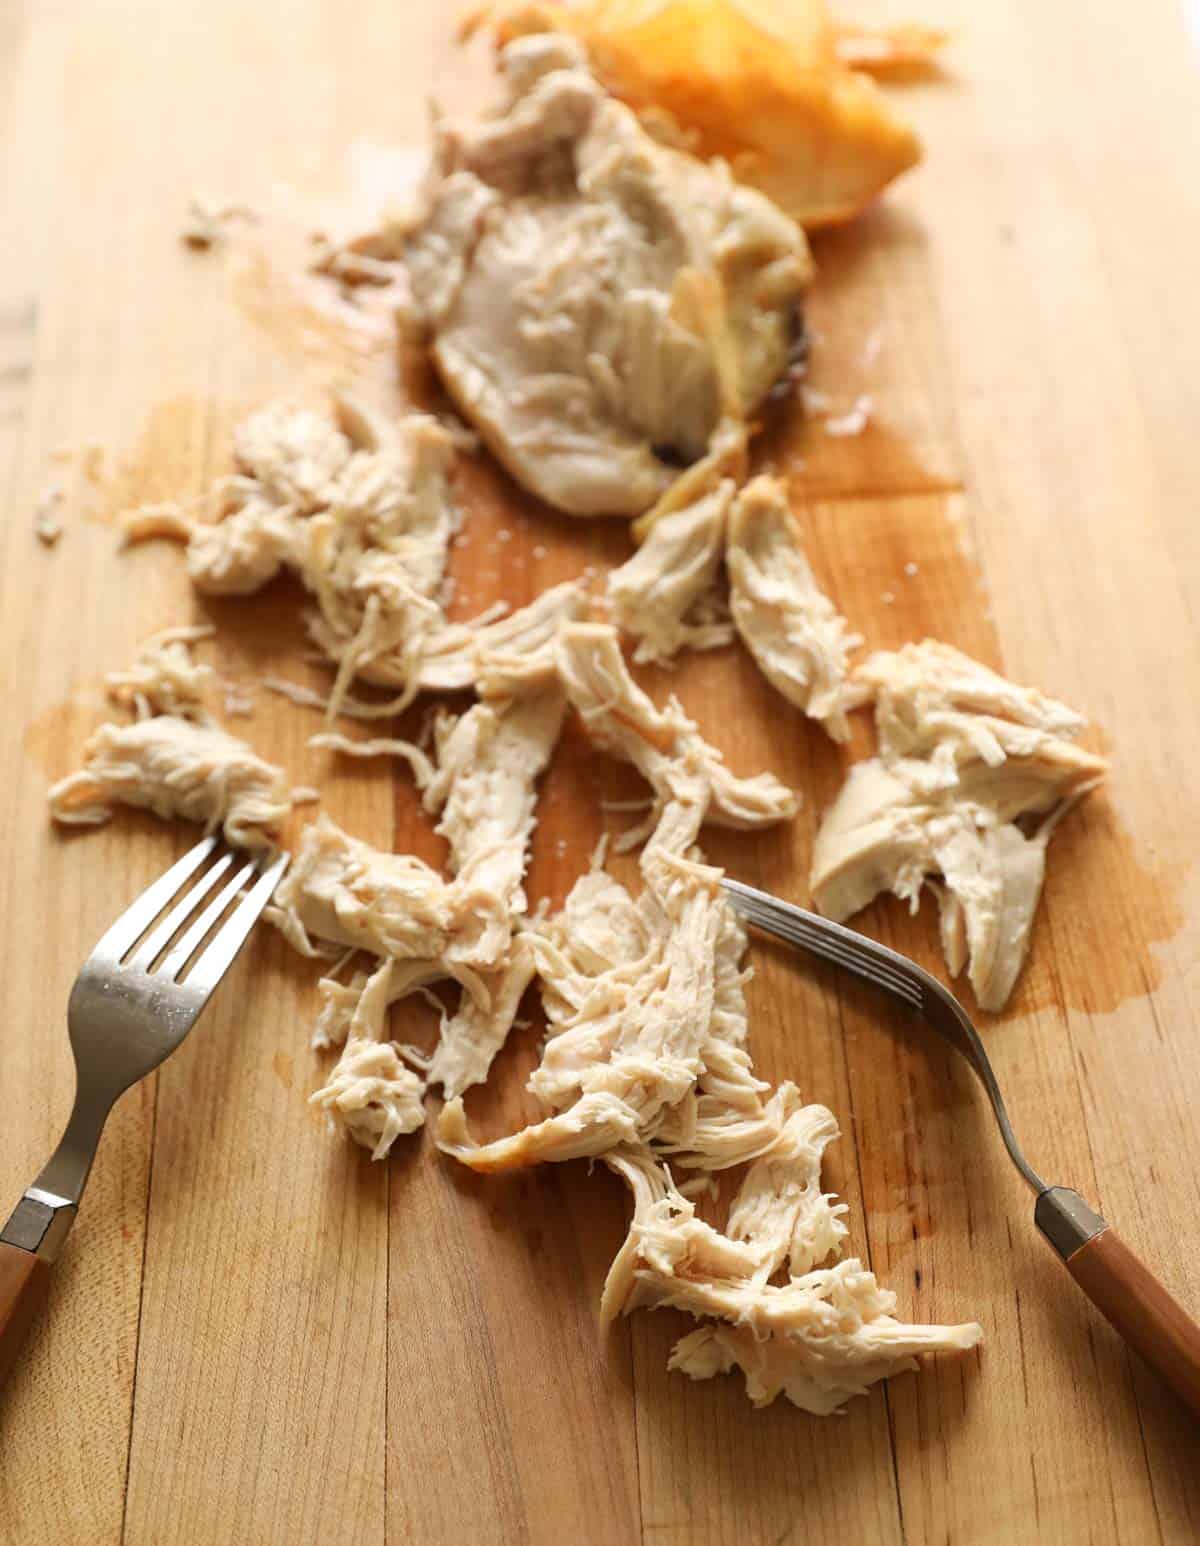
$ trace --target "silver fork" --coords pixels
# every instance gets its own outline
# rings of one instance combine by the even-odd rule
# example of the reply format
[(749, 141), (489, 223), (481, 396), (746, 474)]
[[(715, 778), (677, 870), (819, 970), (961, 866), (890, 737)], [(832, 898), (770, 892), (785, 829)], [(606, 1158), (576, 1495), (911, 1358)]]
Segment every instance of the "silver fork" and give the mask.
[(49, 1271), (76, 1216), (106, 1118), (116, 1100), (128, 1087), (151, 1072), (182, 1042), (259, 919), (287, 865), (288, 855), (254, 857), (230, 852), (213, 835), (202, 840), (151, 886), (122, 915), (102, 937), (75, 980), (68, 1003), (68, 1027), (76, 1068), (76, 1095), (61, 1142), (0, 1231), (0, 1381), (5, 1378), (48, 1288)]
[(721, 884), (736, 910), (756, 927), (850, 972), (921, 1016), (943, 1039), (965, 1056), (986, 1091), (1011, 1160), (1036, 1197), (1034, 1220), (1064, 1263), (1074, 1280), (1120, 1335), (1151, 1365), (1193, 1410), (1200, 1414), (1200, 1328), (1101, 1216), (1074, 1189), (1047, 1185), (1030, 1165), (1016, 1139), (990, 1060), (975, 1027), (959, 1002), (936, 979), (910, 959), (854, 931), (728, 877)]

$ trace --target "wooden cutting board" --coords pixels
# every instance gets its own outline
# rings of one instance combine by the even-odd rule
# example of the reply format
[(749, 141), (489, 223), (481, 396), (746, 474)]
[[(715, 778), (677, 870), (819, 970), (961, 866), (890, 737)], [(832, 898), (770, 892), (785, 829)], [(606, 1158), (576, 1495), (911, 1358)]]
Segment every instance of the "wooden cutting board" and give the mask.
[[(313, 973), (265, 929), (187, 1046), (114, 1114), (47, 1318), (0, 1404), (0, 1535), (14, 1546), (307, 1543), (861, 1543), (1190, 1542), (1200, 1538), (1200, 1451), (1195, 1428), (1075, 1293), (1033, 1231), (1028, 1203), (965, 1069), (851, 985), (755, 943), (751, 1040), (760, 1072), (831, 1106), (845, 1129), (826, 1174), (850, 1205), (852, 1243), (914, 1319), (980, 1319), (983, 1349), (896, 1380), (823, 1422), (780, 1403), (756, 1413), (733, 1378), (695, 1385), (665, 1371), (677, 1317), (642, 1313), (603, 1338), (595, 1320), (600, 1284), (624, 1230), (625, 1201), (613, 1179), (570, 1164), (499, 1181), (472, 1177), (414, 1139), (381, 1166), (329, 1135), (304, 1103), (325, 1065), (308, 1047)], [(814, 381), (841, 406), (869, 392), (874, 416), (863, 436), (838, 441), (788, 409), (771, 424), (761, 454), (789, 478), (815, 566), (872, 645), (937, 634), (1082, 707), (1114, 763), (1110, 788), (1070, 816), (1055, 839), (1032, 958), (1011, 1011), (986, 1032), (1020, 1130), (1038, 1167), (1095, 1199), (1193, 1312), (1200, 1310), (1200, 997), (1195, 770), (1200, 744), (1196, 450), (1200, 410), (1200, 200), (1191, 145), (1200, 105), (1196, 55), (1175, 2), (931, 0), (919, 17), (955, 28), (946, 77), (904, 93), (927, 138), (928, 162), (857, 226), (817, 242)], [(2, 483), (0, 827), (5, 971), (0, 979), (0, 1185), (15, 1200), (62, 1127), (72, 1088), (62, 1009), (74, 970), (109, 919), (188, 839), (133, 815), (83, 837), (49, 832), (43, 797), (102, 713), (100, 682), (154, 628), (201, 614), (219, 622), (221, 671), (246, 683), (273, 669), (303, 678), (295, 591), (198, 610), (169, 548), (118, 555), (110, 518), (119, 505), (203, 488), (245, 404), (310, 383), (335, 344), (257, 277), (176, 241), (189, 194), (262, 202), (279, 180), (309, 195), (339, 191), (353, 141), (420, 144), (430, 91), (458, 110), (480, 102), (487, 68), (451, 47), (449, 7), (421, 0), (280, 3), (16, 0), (0, 15), (0, 477)], [(787, 833), (712, 834), (710, 856), (750, 880), (803, 898), (813, 826), (841, 779), (842, 757), (730, 650), (645, 681), (677, 692), (739, 772), (770, 767), (804, 791), (804, 811)], [(620, 525), (578, 525), (535, 509), (479, 462), (461, 477), (472, 518), (455, 559), (461, 613), (627, 553)], [(260, 692), (243, 732), (363, 838), (439, 858), (403, 768), (338, 766), (304, 745), (314, 718)], [(532, 896), (561, 898), (607, 823), (597, 799), (637, 795), (634, 779), (569, 734), (546, 781), (531, 876)], [(474, 1112), (493, 1133), (522, 1121), (537, 1031), (516, 1035)], [(935, 963), (933, 920), (886, 904), (862, 921), (886, 941)], [(51, 478), (66, 488), (65, 535), (53, 550), (33, 540), (32, 509)], [(103, 463), (50, 459), (95, 439)]]

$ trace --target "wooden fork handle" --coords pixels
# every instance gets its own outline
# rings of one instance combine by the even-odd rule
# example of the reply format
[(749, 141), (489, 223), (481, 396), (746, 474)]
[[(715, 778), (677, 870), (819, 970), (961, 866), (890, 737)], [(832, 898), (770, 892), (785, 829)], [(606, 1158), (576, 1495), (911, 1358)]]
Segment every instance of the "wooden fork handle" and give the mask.
[(1039, 1196), (1035, 1213), (1036, 1222), (1065, 1263), (1076, 1283), (1124, 1340), (1156, 1371), (1195, 1414), (1200, 1415), (1200, 1327), (1122, 1239), (1118, 1233), (1073, 1190), (1052, 1186)]
[(1067, 1268), (1080, 1288), (1130, 1346), (1173, 1388), (1194, 1413), (1200, 1416), (1200, 1327), (1110, 1225), (1087, 1241), (1066, 1259)]
[(0, 1385), (5, 1382), (32, 1323), (45, 1301), (49, 1287), (50, 1263), (37, 1255), (18, 1246), (0, 1240)]

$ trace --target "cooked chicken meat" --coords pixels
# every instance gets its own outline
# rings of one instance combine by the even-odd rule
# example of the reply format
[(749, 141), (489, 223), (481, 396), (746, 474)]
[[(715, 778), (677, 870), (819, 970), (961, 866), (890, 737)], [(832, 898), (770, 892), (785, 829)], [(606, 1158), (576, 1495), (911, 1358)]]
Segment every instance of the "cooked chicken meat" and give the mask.
[[(634, 1215), (628, 1238), (609, 1273), (602, 1306), (605, 1318), (643, 1306), (667, 1306), (718, 1319), (679, 1340), (669, 1366), (700, 1379), (741, 1366), (752, 1402), (764, 1406), (782, 1392), (797, 1406), (824, 1416), (876, 1381), (914, 1367), (914, 1353), (966, 1349), (980, 1341), (981, 1327), (972, 1323), (955, 1326), (904, 1325), (892, 1317), (896, 1296), (879, 1288), (874, 1276), (852, 1257), (821, 1269), (818, 1264), (837, 1251), (846, 1232), (836, 1208), (821, 1191), (821, 1155), (838, 1127), (825, 1107), (797, 1105), (771, 1150), (751, 1166), (731, 1208), (724, 1234), (696, 1217), (694, 1206), (674, 1188), (668, 1171), (646, 1149), (611, 1153), (605, 1161), (625, 1179), (634, 1195)], [(788, 1275), (784, 1284), (771, 1281), (782, 1271)]]
[[(577, 624), (564, 628), (559, 647), (560, 670), (569, 697), (598, 743), (634, 762), (659, 792), (658, 819), (641, 857), (643, 888), (636, 897), (597, 865), (577, 882), (559, 916), (530, 922), (526, 933), (540, 977), (549, 1032), (541, 1061), (528, 1086), (547, 1114), (511, 1136), (481, 1146), (472, 1137), (461, 1100), (448, 1100), (437, 1125), (439, 1147), (484, 1173), (582, 1157), (602, 1157), (629, 1182), (636, 1200), (631, 1230), (610, 1271), (602, 1307), (606, 1318), (645, 1305), (672, 1305), (723, 1323), (682, 1339), (671, 1365), (701, 1378), (741, 1364), (753, 1399), (762, 1404), (781, 1392), (810, 1411), (829, 1412), (874, 1381), (911, 1366), (915, 1352), (972, 1346), (979, 1327), (906, 1327), (891, 1317), (894, 1301), (855, 1260), (818, 1270), (818, 1264), (841, 1247), (844, 1208), (820, 1189), (821, 1157), (837, 1126), (823, 1106), (804, 1106), (790, 1083), (770, 1094), (745, 1052), (744, 930), (719, 890), (720, 873), (703, 864), (694, 846), (705, 814), (722, 813), (716, 755), (678, 708), (658, 711), (629, 679), (611, 627)], [(694, 1206), (672, 1182), (664, 1160), (704, 1181), (716, 1171), (752, 1160), (722, 1234), (697, 1218)], [(744, 815), (753, 804), (744, 794), (727, 802)], [(776, 818), (791, 808), (783, 799), (774, 807)]]
[(208, 705), (208, 697), (215, 679), (213, 667), (193, 660), (191, 647), (194, 643), (211, 638), (216, 631), (210, 626), (169, 628), (153, 636), (143, 645), (131, 668), (107, 674), (105, 681), (108, 696), (116, 703), (131, 710), (137, 719), (146, 719), (156, 715), (171, 715), (200, 724), (211, 724), (213, 718)]
[[(818, 585), (802, 548), (782, 482), (760, 475), (738, 493), (745, 458), (732, 455), (728, 444), (683, 475), (653, 509), (633, 526), (643, 544), (634, 556), (608, 576), (607, 592), (616, 622), (637, 641), (634, 660), (669, 663), (681, 648), (710, 649), (728, 642), (735, 627), (764, 675), (780, 692), (841, 742), (848, 738), (847, 712), (868, 699), (868, 689), (849, 680), (848, 656), (861, 642)], [(719, 578), (723, 564), (728, 576), (728, 598)]]
[[(324, 1003), (314, 1039), (319, 1046), (345, 1042), (359, 1061), (371, 1040), (382, 1042), (387, 1005), (440, 978), (453, 978), (463, 989), (459, 1008), (443, 1018), (438, 1046), (425, 1067), (425, 1081), (400, 1080), (411, 1120), (425, 1082), (441, 1085), (448, 1098), (485, 1079), (495, 1054), (504, 1043), (535, 970), (532, 952), (522, 932), (527, 906), (522, 884), (529, 841), (535, 821), (535, 788), (558, 737), (567, 702), (555, 676), (548, 685), (536, 674), (525, 679), (522, 695), (477, 704), (459, 716), (442, 715), (435, 726), (435, 759), (420, 773), (427, 809), (441, 815), (438, 830), (450, 843), (449, 878), (412, 856), (385, 854), (347, 835), (324, 817), (306, 830), (293, 866), (277, 891), (271, 916), (300, 950), (315, 955), (321, 942), (367, 952), (380, 962), (370, 976), (359, 971), (347, 985), (329, 977), (320, 984)], [(344, 1124), (360, 1142), (365, 1132), (378, 1158), (406, 1128), (380, 1114), (385, 1104), (372, 1084), (371, 1114)], [(356, 1101), (367, 1085), (338, 1083), (347, 1051), (329, 1087), (340, 1093), (332, 1109), (345, 1116), (341, 1094), (350, 1088)]]
[(414, 414), (387, 428), (347, 399), (338, 403), (343, 429), (315, 410), (276, 402), (253, 414), (234, 434), (234, 455), (240, 472), (222, 483), (217, 521), (182, 520), (171, 529), (156, 518), (142, 522), (135, 516), (127, 529), (130, 536), (187, 535), (189, 572), (197, 589), (210, 594), (245, 595), (257, 591), (285, 567), (297, 573), (318, 604), (309, 626), (316, 643), (340, 666), (336, 698), (357, 674), (417, 692), (426, 645), (446, 626), (440, 603), (449, 541), (460, 520), (448, 486), (453, 450), (451, 435), (431, 417)]
[(720, 647), (734, 636), (727, 605), (717, 586), (725, 549), (727, 518), (739, 481), (745, 473), (745, 434), (740, 431), (717, 436), (709, 454), (680, 477), (651, 510), (634, 524), (634, 533), (642, 544), (632, 558), (608, 575), (607, 593), (616, 623), (637, 641), (634, 661), (670, 662), (681, 648), (705, 649)]
[(856, 764), (817, 834), (811, 886), (818, 909), (842, 921), (887, 889), (916, 910), (923, 885), (936, 876), (946, 963), (956, 976), (965, 965), (980, 1007), (996, 1011), (1006, 1004), (1024, 959), (1043, 878), (1046, 847), (1062, 811), (1102, 779), (1107, 763), (1070, 743), (1084, 723), (1073, 711), (1033, 690), (1017, 687), (948, 646), (929, 641), (868, 659), (857, 676), (874, 697), (880, 756)]
[[(485, 1147), (473, 1143), (460, 1102), (448, 1102), (439, 1121), (438, 1143), (474, 1169), (493, 1170), (607, 1151), (617, 1142), (648, 1137), (669, 1120), (667, 1112), (689, 1098), (707, 1070), (705, 1055), (711, 1052), (719, 1076), (758, 1106), (758, 1088), (739, 1049), (745, 1022), (737, 965), (745, 937), (719, 893), (719, 875), (693, 856), (694, 843), (705, 818), (736, 825), (762, 825), (792, 815), (795, 798), (768, 775), (736, 780), (675, 703), (660, 712), (629, 677), (612, 626), (576, 624), (564, 628), (559, 641), (559, 668), (569, 698), (596, 744), (633, 762), (655, 789), (657, 819), (640, 861), (645, 888), (636, 902), (613, 881), (589, 875), (574, 889), (561, 920), (529, 927), (530, 943), (547, 988), (546, 1003), (552, 1034), (529, 1088), (556, 1115)], [(731, 945), (734, 982), (727, 981)], [(728, 1015), (730, 990), (735, 994), (734, 1014)]]
[(596, 746), (633, 764), (655, 792), (651, 815), (644, 824), (623, 836), (617, 847), (631, 848), (656, 826), (671, 801), (700, 805), (701, 818), (722, 826), (747, 829), (771, 824), (795, 814), (797, 797), (769, 772), (739, 779), (727, 769), (720, 751), (708, 744), (674, 698), (661, 711), (634, 682), (622, 657), (616, 630), (610, 625), (578, 623), (563, 627), (558, 644), (559, 669), (567, 695)]
[(491, 923), (493, 946), (479, 942), (478, 959), (492, 964), (500, 959), (511, 940), (513, 919), (527, 911), (522, 884), (529, 840), (535, 823), (536, 786), (557, 741), (566, 709), (566, 699), (558, 687), (501, 704), (479, 703), (458, 717), (442, 713), (435, 725), (437, 772), (424, 791), (425, 806), (441, 816), (437, 830), (449, 843), (449, 867), (458, 889)]
[(84, 745), (84, 769), (54, 784), (48, 796), (53, 818), (63, 824), (99, 824), (109, 820), (116, 804), (144, 807), (163, 819), (178, 817), (202, 823), (210, 830), (219, 826), (231, 845), (249, 847), (269, 846), (291, 804), (282, 771), (256, 756), (247, 744), (210, 725), (200, 725), (172, 715), (159, 715), (127, 725), (102, 724)]
[[(649, 1137), (665, 1110), (685, 1098), (704, 1069), (701, 1054), (710, 1031), (713, 1012), (716, 944), (724, 906), (711, 871), (657, 848), (653, 837), (642, 859), (647, 885), (639, 918), (646, 936), (646, 952), (637, 963), (622, 962), (590, 983), (583, 1007), (548, 1044), (541, 1066), (529, 1086), (556, 1114), (509, 1137), (478, 1147), (470, 1137), (460, 1101), (447, 1103), (438, 1125), (438, 1144), (475, 1170), (494, 1171), (560, 1159), (608, 1153), (616, 1144)], [(693, 807), (692, 839), (702, 807)]]
[[(890, 761), (905, 756), (931, 756), (936, 765), (953, 768), (975, 755), (990, 766), (1002, 764), (1006, 755), (1031, 755), (1039, 746), (1058, 745), (1079, 735), (1086, 723), (1081, 715), (1034, 689), (1013, 684), (954, 648), (930, 639), (894, 651), (874, 654), (858, 669), (857, 678), (874, 700), (881, 756)], [(1067, 746), (1066, 756), (1080, 755)]]
[(637, 515), (655, 503), (683, 465), (701, 458), (723, 419), (745, 420), (786, 368), (799, 326), (797, 305), (811, 266), (800, 230), (763, 196), (735, 183), (722, 162), (707, 163), (653, 141), (630, 110), (610, 97), (588, 72), (581, 47), (564, 36), (544, 34), (517, 39), (500, 54), (507, 95), (498, 112), (468, 127), (438, 123), (422, 210), (403, 247), (417, 315), (429, 332), (435, 365), (460, 410), (516, 480), (558, 508), (575, 515)]
[(865, 693), (848, 681), (847, 655), (861, 643), (818, 585), (801, 545), (782, 482), (761, 475), (748, 484), (734, 502), (729, 519), (726, 559), (731, 589), (731, 611), (738, 631), (768, 681), (809, 716), (820, 721), (836, 741), (848, 739), (847, 711), (863, 701)]
[(424, 1123), (423, 1082), (403, 1062), (390, 1042), (349, 1037), (327, 1084), (310, 1096), (310, 1102), (326, 1110), (335, 1124), (340, 1125), (353, 1140), (371, 1150), (372, 1160), (385, 1157), (397, 1137), (418, 1130)]
[(459, 920), (439, 872), (412, 855), (385, 853), (343, 832), (325, 814), (305, 828), (289, 870), (280, 883), (267, 916), (276, 922), (296, 949), (312, 957), (320, 953), (313, 939), (356, 950), (365, 950), (383, 959), (421, 959), (446, 949)]
[[(284, 567), (295, 571), (318, 602), (308, 626), (316, 643), (339, 669), (333, 691), (327, 699), (284, 681), (267, 684), (295, 699), (364, 718), (393, 716), (421, 690), (453, 692), (473, 688), (484, 659), (516, 666), (552, 640), (563, 621), (581, 614), (587, 596), (580, 581), (559, 583), (511, 615), (500, 605), (472, 621), (449, 623), (441, 606), (449, 543), (460, 521), (448, 484), (454, 436), (426, 415), (412, 415), (391, 426), (347, 396), (334, 399), (340, 426), (313, 409), (273, 402), (238, 427), (233, 448), (240, 472), (217, 486), (219, 518), (215, 522), (191, 518), (181, 509), (133, 512), (125, 523), (128, 541), (164, 536), (188, 541), (188, 567), (196, 588), (212, 594), (243, 595), (259, 590)], [(397, 690), (399, 697), (385, 704), (359, 704), (347, 690), (355, 678)]]

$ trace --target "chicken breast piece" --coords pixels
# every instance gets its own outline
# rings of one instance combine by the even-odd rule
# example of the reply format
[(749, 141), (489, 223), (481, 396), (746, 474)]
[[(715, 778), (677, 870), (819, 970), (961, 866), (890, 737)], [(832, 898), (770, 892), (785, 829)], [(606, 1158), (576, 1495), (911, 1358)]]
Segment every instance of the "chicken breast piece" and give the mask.
[(220, 827), (231, 845), (253, 848), (270, 845), (292, 805), (282, 771), (257, 756), (247, 744), (210, 725), (202, 725), (171, 715), (159, 715), (127, 725), (103, 724), (84, 745), (84, 769), (54, 784), (48, 795), (52, 817), (62, 824), (99, 824), (109, 820), (117, 803), (149, 809), (162, 819), (181, 818), (202, 823), (209, 830)]
[[(817, 833), (811, 883), (817, 909), (839, 922), (853, 915), (882, 891), (890, 891), (916, 911), (923, 886), (937, 876), (946, 962), (955, 976), (966, 966), (980, 1008), (997, 1011), (1007, 1002), (1025, 957), (1044, 873), (1046, 846), (1062, 812), (1104, 778), (1105, 761), (1070, 744), (1084, 722), (1071, 710), (1031, 689), (1017, 687), (955, 650), (927, 640), (897, 652), (875, 655), (860, 669), (860, 680), (875, 696), (880, 756), (856, 764)], [(1028, 831), (1017, 823), (1041, 819)]]
[(819, 587), (801, 545), (784, 486), (778, 479), (760, 476), (747, 485), (735, 500), (729, 517), (726, 556), (731, 592), (731, 610), (736, 628), (768, 681), (809, 716), (821, 722), (833, 739), (844, 742), (850, 733), (846, 713), (866, 700), (866, 690), (849, 679), (848, 656), (861, 642)]
[(707, 163), (653, 141), (630, 110), (607, 95), (588, 71), (581, 47), (559, 34), (516, 39), (499, 56), (507, 94), (498, 111), (470, 126), (437, 125), (424, 208), (404, 247), (416, 311), (430, 335), (433, 361), (456, 405), (515, 479), (557, 508), (579, 516), (639, 514), (653, 505), (684, 465), (701, 458), (722, 419), (745, 420), (786, 368), (798, 334), (798, 302), (812, 267), (802, 233), (768, 199), (734, 182), (721, 162)]

